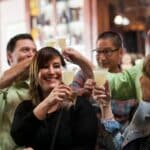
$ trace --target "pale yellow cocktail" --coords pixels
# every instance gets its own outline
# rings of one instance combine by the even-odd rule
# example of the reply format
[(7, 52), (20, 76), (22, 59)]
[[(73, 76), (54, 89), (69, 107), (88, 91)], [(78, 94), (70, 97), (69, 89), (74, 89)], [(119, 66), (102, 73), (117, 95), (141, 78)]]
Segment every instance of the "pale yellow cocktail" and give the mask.
[(61, 50), (65, 49), (67, 45), (66, 42), (66, 38), (58, 38), (57, 41), (58, 46), (62, 49)]
[(64, 84), (68, 85), (72, 83), (74, 76), (74, 71), (70, 70), (63, 70), (62, 73), (62, 79)]
[[(72, 70), (63, 70), (62, 73), (62, 80), (64, 84), (69, 85), (72, 83), (74, 76), (74, 71)], [(70, 100), (69, 101), (74, 103), (75, 104), (76, 99), (77, 95), (76, 92), (72, 91), (72, 95), (66, 99)]]
[(100, 69), (96, 69), (92, 72), (94, 73), (94, 78), (96, 82), (97, 85), (100, 86), (104, 85), (107, 79), (107, 77), (108, 69), (102, 68), (98, 68)]

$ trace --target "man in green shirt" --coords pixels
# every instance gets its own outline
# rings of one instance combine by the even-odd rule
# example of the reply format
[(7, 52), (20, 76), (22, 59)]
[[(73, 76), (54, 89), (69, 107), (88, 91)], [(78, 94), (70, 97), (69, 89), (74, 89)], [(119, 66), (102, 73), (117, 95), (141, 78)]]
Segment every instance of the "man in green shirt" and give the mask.
[[(124, 99), (126, 100), (131, 98), (135, 98), (139, 100), (139, 102), (142, 98), (141, 88), (140, 81), (141, 80), (139, 80), (142, 75), (143, 60), (141, 60), (141, 62), (135, 66), (130, 69), (127, 70), (122, 73), (114, 74), (108, 74), (108, 80), (110, 81), (111, 93), (112, 97), (118, 99)], [(147, 55), (150, 54), (150, 29), (147, 33), (148, 49)]]
[[(112, 89), (112, 91), (116, 94), (115, 90), (116, 86), (116, 84), (120, 87), (122, 84), (126, 84), (124, 81), (127, 80), (124, 76), (124, 72), (123, 75), (123, 81), (122, 78), (120, 72), (122, 72), (121, 63), (121, 61), (124, 49), (123, 44), (123, 40), (120, 34), (116, 32), (110, 31), (106, 31), (99, 34), (99, 35), (96, 42), (96, 49), (92, 50), (96, 52), (96, 56), (95, 58), (99, 67), (106, 68), (107, 68), (109, 73), (108, 78), (112, 84), (111, 83)], [(119, 121), (122, 126), (123, 130), (128, 124), (132, 115), (131, 116), (132, 113), (135, 109), (137, 104), (137, 100), (133, 97), (129, 98), (126, 102), (124, 99), (126, 98), (121, 98), (120, 95), (121, 93), (117, 91), (118, 95), (113, 95), (117, 98), (113, 98), (111, 102), (113, 112), (116, 120)], [(78, 92), (82, 91), (88, 94), (88, 95), (92, 94), (92, 87), (94, 87), (90, 85), (88, 86), (88, 81), (86, 81), (86, 77), (81, 70), (75, 77), (73, 82), (72, 85), (73, 89), (77, 90)], [(92, 100), (94, 106), (96, 106), (96, 104)], [(85, 90), (85, 87), (89, 87), (88, 88), (88, 90)], [(120, 82), (118, 83), (118, 79)], [(120, 85), (118, 85), (120, 83), (121, 81)], [(119, 79), (118, 78), (119, 75)]]
[[(125, 71), (121, 70), (120, 62), (122, 57), (123, 49), (123, 42), (121, 37), (118, 33), (110, 31), (106, 31), (106, 32), (101, 33), (98, 37), (96, 44), (96, 48), (97, 47), (94, 51), (96, 51), (96, 59), (98, 64), (104, 68), (108, 68), (109, 73), (108, 74), (108, 79), (110, 83), (112, 95), (112, 99), (115, 99), (115, 101), (120, 101), (134, 99), (141, 99), (140, 86), (138, 79), (141, 74), (141, 69), (142, 63)], [(80, 71), (76, 75), (72, 84), (73, 89), (74, 89), (78, 91), (79, 89), (83, 89), (84, 92), (84, 86), (88, 78)]]
[(7, 58), (8, 62), (11, 67), (10, 69), (6, 70), (3, 74), (0, 79), (0, 150), (12, 150), (17, 149), (17, 147), (10, 135), (10, 129), (13, 117), (14, 112), (19, 103), (23, 100), (29, 99), (28, 89), (29, 87), (28, 79), (28, 75), (29, 65), (32, 59), (36, 52), (36, 47), (34, 43), (33, 39), (30, 34), (19, 34), (11, 38), (7, 45)]

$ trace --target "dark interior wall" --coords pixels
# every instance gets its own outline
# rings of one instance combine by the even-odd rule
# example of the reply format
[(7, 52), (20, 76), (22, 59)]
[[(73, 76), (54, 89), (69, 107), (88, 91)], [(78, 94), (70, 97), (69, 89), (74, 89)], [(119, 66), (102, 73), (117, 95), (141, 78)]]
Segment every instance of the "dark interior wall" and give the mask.
[(137, 39), (137, 35), (135, 31), (127, 31), (129, 32), (124, 32), (123, 35), (124, 41), (124, 45), (128, 52), (138, 52)]
[(143, 53), (144, 55), (145, 51), (145, 36), (143, 31), (125, 31), (124, 33), (123, 31), (124, 44), (128, 52), (141, 53)]

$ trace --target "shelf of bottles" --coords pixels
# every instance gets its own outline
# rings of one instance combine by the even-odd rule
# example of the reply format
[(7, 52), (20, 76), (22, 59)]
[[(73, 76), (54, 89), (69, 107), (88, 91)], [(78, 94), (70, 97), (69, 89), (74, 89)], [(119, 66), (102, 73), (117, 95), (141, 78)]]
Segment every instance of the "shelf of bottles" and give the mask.
[(57, 32), (58, 36), (66, 36), (69, 41), (69, 44), (77, 48), (80, 47), (79, 49), (82, 49), (83, 43), (83, 0), (67, 0), (69, 1), (63, 0), (57, 0), (56, 7), (58, 19), (57, 22)]
[[(55, 0), (54, 4), (54, 0), (31, 0), (30, 3), (30, 7), (33, 11), (31, 15), (31, 20), (32, 34), (34, 38), (36, 41), (37, 45), (41, 46), (45, 46), (46, 43), (50, 40), (54, 38), (58, 38), (61, 37), (66, 38), (68, 45), (73, 47), (83, 52), (84, 53), (83, 29), (83, 1), (84, 0)], [(35, 1), (37, 2), (36, 5), (38, 6), (31, 6), (35, 5)], [(34, 11), (34, 7), (38, 9), (37, 10), (35, 9)], [(31, 2), (33, 1), (33, 4)]]

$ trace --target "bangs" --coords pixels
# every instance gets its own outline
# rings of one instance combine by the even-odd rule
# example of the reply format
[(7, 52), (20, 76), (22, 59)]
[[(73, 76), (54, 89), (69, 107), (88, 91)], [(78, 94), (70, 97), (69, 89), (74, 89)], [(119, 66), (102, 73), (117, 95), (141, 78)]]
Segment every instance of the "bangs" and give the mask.
[(38, 65), (37, 63), (38, 69), (43, 68), (43, 67), (48, 61), (53, 59), (54, 58), (59, 57), (61, 61), (62, 66), (66, 67), (65, 66), (66, 64), (63, 57), (62, 56), (59, 52), (59, 51), (52, 47), (45, 47), (40, 50), (39, 51), (37, 55), (39, 55), (37, 57), (37, 61)]

